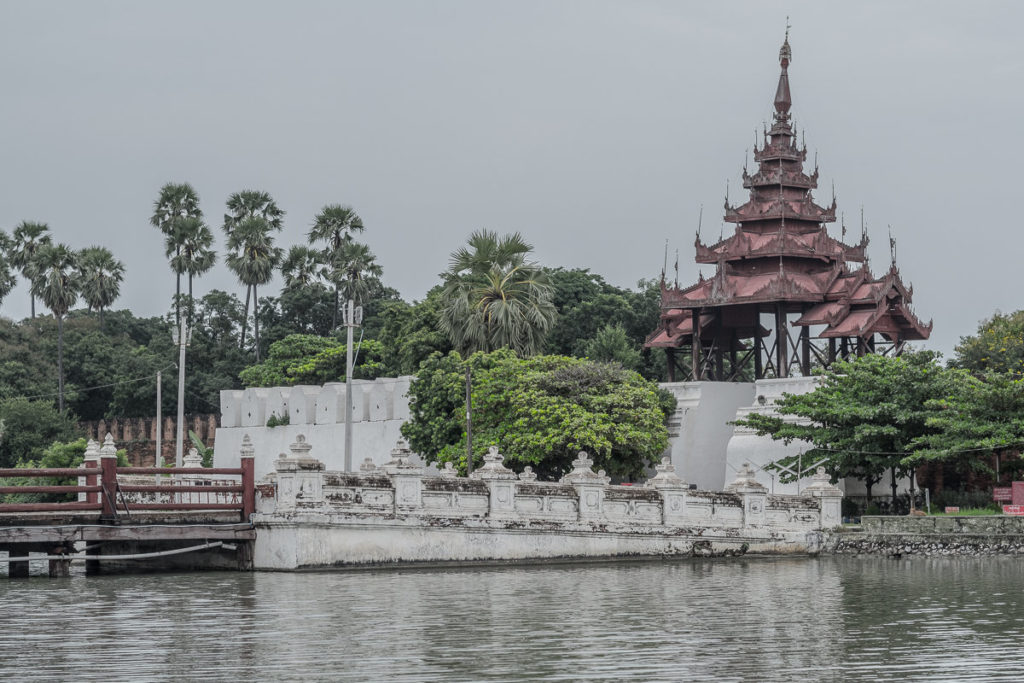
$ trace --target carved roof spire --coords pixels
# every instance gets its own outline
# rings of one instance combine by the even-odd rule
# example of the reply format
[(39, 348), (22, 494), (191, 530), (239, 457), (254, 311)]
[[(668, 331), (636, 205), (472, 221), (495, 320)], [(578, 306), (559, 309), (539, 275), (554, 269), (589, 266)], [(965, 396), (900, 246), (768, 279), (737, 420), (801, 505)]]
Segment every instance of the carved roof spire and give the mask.
[(788, 39), (789, 26), (787, 21), (786, 37), (780, 50), (779, 57), (781, 68), (780, 76), (774, 103), (777, 115), (785, 115), (789, 112), (792, 102), (788, 78), (788, 67), (792, 58), (792, 54)]

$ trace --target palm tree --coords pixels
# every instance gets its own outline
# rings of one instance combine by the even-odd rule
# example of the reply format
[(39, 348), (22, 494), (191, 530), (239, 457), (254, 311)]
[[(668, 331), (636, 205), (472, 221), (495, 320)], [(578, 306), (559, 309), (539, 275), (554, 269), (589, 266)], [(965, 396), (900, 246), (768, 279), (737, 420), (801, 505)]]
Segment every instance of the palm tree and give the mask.
[[(36, 257), (38, 250), (43, 246), (52, 244), (48, 226), (44, 223), (24, 221), (15, 228), (13, 235), (13, 242), (10, 254), (11, 264), (20, 269), (21, 273), (30, 284), (34, 281), (37, 270)], [(31, 318), (35, 318), (35, 291), (30, 287)]]
[(78, 266), (78, 255), (65, 244), (43, 245), (38, 251), (37, 256), (38, 270), (31, 286), (34, 295), (39, 297), (58, 320), (58, 335), (59, 413), (64, 414), (63, 332), (64, 317), (77, 300), (79, 294), (76, 273)]
[(173, 234), (166, 237), (165, 246), (165, 255), (171, 258), (171, 267), (179, 275), (188, 274), (188, 321), (191, 326), (193, 309), (193, 277), (204, 274), (212, 268), (216, 261), (216, 252), (211, 248), (214, 240), (213, 232), (201, 219), (193, 217), (182, 218), (175, 224)]
[(452, 253), (442, 297), (443, 301), (439, 326), (457, 348), (466, 353), (509, 347), (521, 356), (538, 352), (557, 315), (552, 299), (552, 288), (540, 267), (525, 260), (532, 248), (518, 233), (499, 237), (496, 233), (484, 230), (472, 233), (467, 245)]
[(6, 232), (0, 230), (0, 303), (7, 297), (16, 285), (16, 278), (12, 268), (10, 258), (13, 248), (13, 242)]
[[(255, 218), (261, 219), (267, 227), (267, 233), (271, 229), (278, 231), (282, 229), (285, 212), (279, 208), (270, 194), (264, 191), (250, 190), (244, 190), (230, 195), (226, 203), (229, 213), (224, 215), (223, 229), (228, 239), (229, 250), (233, 234), (238, 227), (248, 219)], [(247, 327), (251, 288), (247, 288), (240, 344), (243, 348)]]
[(99, 311), (101, 329), (104, 325), (104, 311), (118, 298), (120, 285), (124, 277), (124, 265), (114, 257), (112, 253), (104, 247), (95, 246), (81, 250), (78, 255), (79, 267), (79, 282), (82, 295), (90, 309)]
[[(158, 198), (154, 203), (154, 212), (150, 219), (151, 224), (159, 229), (168, 239), (176, 234), (175, 227), (178, 221), (189, 218), (198, 219), (202, 218), (198, 194), (189, 183), (167, 183), (161, 188)], [(176, 322), (180, 323), (181, 271), (176, 270), (176, 291), (175, 302)], [(181, 244), (175, 244), (174, 252), (176, 257), (180, 254)]]
[(331, 264), (329, 277), (335, 285), (336, 292), (343, 296), (345, 300), (351, 299), (361, 301), (369, 291), (369, 278), (379, 278), (382, 273), (382, 269), (368, 246), (352, 241), (344, 243), (335, 253)]
[(281, 269), (284, 280), (284, 289), (303, 287), (308, 287), (319, 282), (323, 274), (324, 267), (320, 252), (302, 245), (295, 245), (290, 248), (282, 263)]
[[(273, 244), (273, 238), (270, 233), (271, 227), (266, 220), (260, 217), (250, 217), (239, 222), (234, 228), (228, 240), (229, 255), (226, 260), (229, 267), (247, 288), (247, 302), (251, 293), (254, 304), (254, 337), (256, 352), (256, 361), (260, 362), (257, 286), (268, 283), (272, 279), (274, 272), (282, 257), (282, 250)], [(243, 342), (245, 328), (243, 323)], [(246, 318), (249, 311), (246, 307)]]
[[(332, 204), (324, 206), (314, 220), (313, 226), (308, 234), (308, 240), (311, 245), (321, 242), (325, 243), (324, 252), (325, 261), (329, 264), (337, 262), (340, 250), (344, 244), (351, 242), (353, 233), (365, 231), (362, 220), (352, 207), (345, 205)], [(328, 279), (335, 283), (335, 292), (334, 309), (332, 313), (332, 330), (336, 327), (340, 296), (338, 283), (340, 278), (333, 270), (328, 273)]]

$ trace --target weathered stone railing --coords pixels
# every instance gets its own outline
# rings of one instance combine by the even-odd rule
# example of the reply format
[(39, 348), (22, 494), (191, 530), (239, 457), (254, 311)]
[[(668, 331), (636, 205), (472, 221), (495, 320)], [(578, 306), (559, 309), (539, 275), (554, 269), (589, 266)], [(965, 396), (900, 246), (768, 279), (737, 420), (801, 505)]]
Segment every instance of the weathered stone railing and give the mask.
[(306, 513), (459, 520), (495, 520), (500, 522), (582, 524), (608, 526), (739, 529), (752, 528), (798, 532), (832, 528), (840, 524), (841, 490), (829, 484), (827, 476), (820, 472), (802, 496), (769, 495), (749, 466), (741, 469), (739, 477), (722, 492), (692, 491), (666, 459), (656, 466), (657, 474), (642, 486), (611, 485), (604, 471), (593, 471), (593, 461), (582, 451), (573, 463), (573, 469), (558, 482), (539, 482), (530, 468), (518, 475), (503, 465), (503, 457), (495, 447), (484, 457), (485, 463), (468, 478), (456, 476), (450, 465), (438, 476), (424, 476), (424, 469), (410, 462), (412, 453), (401, 445), (393, 451), (391, 461), (377, 468), (368, 457), (357, 473), (326, 472), (322, 463), (310, 455), (311, 445), (300, 435), (288, 454), (275, 461), (275, 471), (269, 478), (276, 486), (275, 496), (263, 498), (258, 511), (277, 517)]

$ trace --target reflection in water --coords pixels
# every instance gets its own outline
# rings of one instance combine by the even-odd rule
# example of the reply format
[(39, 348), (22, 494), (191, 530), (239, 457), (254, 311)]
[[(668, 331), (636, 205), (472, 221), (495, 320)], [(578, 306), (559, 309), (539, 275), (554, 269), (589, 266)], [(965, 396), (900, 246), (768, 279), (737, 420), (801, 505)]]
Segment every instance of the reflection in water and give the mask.
[(1024, 669), (1024, 565), (1012, 558), (961, 559), (752, 558), (617, 564), (317, 573), (222, 573), (16, 580), (0, 579), (0, 669), (22, 680), (284, 680), (493, 681), (532, 680), (896, 680), (1017, 680)]

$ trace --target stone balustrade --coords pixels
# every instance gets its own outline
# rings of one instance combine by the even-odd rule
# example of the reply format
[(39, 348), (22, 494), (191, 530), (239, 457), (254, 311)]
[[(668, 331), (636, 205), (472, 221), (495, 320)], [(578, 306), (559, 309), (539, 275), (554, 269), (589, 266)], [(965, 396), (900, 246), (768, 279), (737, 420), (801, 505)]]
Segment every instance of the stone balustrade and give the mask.
[(368, 457), (357, 473), (329, 471), (311, 455), (312, 446), (300, 435), (290, 450), (275, 462), (275, 471), (267, 479), (276, 485), (275, 497), (262, 499), (258, 511), (268, 519), (304, 513), (382, 518), (420, 519), (425, 524), (464, 520), (493, 521), (497, 523), (587, 525), (595, 527), (756, 529), (804, 532), (838, 527), (842, 494), (820, 470), (803, 495), (769, 495), (748, 464), (741, 469), (736, 480), (720, 492), (691, 490), (666, 458), (656, 466), (656, 475), (640, 486), (611, 485), (604, 471), (594, 471), (592, 459), (583, 451), (573, 462), (573, 469), (557, 482), (540, 482), (529, 468), (519, 475), (505, 466), (496, 446), (491, 448), (482, 466), (469, 477), (458, 477), (449, 466), (438, 475), (424, 476), (424, 469), (412, 462), (413, 454), (400, 442), (385, 465), (377, 466)]

